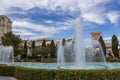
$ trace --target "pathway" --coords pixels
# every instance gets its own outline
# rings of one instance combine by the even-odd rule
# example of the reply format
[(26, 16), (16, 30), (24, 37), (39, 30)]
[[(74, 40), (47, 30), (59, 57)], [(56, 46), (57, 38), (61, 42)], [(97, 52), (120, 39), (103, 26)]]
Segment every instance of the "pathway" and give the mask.
[(12, 77), (2, 76), (1, 76), (0, 75), (0, 80), (18, 80)]

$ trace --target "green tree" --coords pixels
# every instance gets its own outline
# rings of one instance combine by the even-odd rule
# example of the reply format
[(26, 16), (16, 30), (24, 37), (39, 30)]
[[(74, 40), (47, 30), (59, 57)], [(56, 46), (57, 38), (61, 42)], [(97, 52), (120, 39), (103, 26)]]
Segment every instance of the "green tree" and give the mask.
[(23, 51), (24, 51), (22, 55), (21, 53), (21, 58), (26, 58), (27, 54), (27, 42), (26, 41), (24, 42)]
[(105, 56), (106, 54), (106, 48), (105, 43), (102, 37), (103, 36), (100, 36), (99, 41), (102, 47), (104, 54)]
[(32, 48), (35, 48), (35, 41), (32, 41)]
[(119, 44), (118, 39), (116, 35), (113, 35), (112, 38), (112, 51), (115, 57), (119, 58), (119, 53), (118, 46)]
[(25, 40), (24, 45), (24, 53), (27, 53), (27, 42)]
[(39, 52), (42, 56), (43, 57), (48, 56), (48, 55), (50, 52), (50, 48), (48, 47), (41, 47), (39, 51)]
[(50, 53), (52, 58), (55, 58), (56, 56), (56, 49), (55, 44), (53, 39), (50, 44)]
[(62, 43), (62, 45), (65, 45), (66, 44), (65, 39), (66, 38), (63, 38)]
[(46, 43), (45, 38), (42, 43), (42, 47), (46, 47)]
[(14, 50), (14, 56), (16, 56), (20, 53), (20, 49), (19, 49), (21, 41), (21, 39), (17, 36), (11, 32), (7, 32), (9, 33), (5, 33), (1, 38), (2, 44), (5, 46), (13, 46)]

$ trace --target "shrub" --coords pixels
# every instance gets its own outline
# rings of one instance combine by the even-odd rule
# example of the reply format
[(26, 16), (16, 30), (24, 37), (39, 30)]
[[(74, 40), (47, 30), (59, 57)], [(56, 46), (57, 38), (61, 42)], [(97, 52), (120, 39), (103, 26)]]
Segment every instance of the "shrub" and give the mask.
[(40, 69), (36, 69), (21, 67), (16, 67), (15, 73), (15, 77), (19, 80), (54, 80), (55, 76), (55, 70), (50, 70)]
[(115, 80), (120, 80), (120, 75), (119, 77), (120, 72), (120, 69), (116, 70), (118, 69), (114, 70), (61, 70), (57, 71), (57, 75), (55, 76), (57, 76), (57, 80), (112, 80), (110, 79)]
[(120, 71), (120, 69), (116, 70), (118, 69), (114, 70), (55, 70), (39, 69), (26, 68), (22, 67), (17, 67), (15, 73), (17, 75), (15, 75), (18, 80), (102, 80), (109, 79), (107, 80), (114, 79), (112, 80), (116, 79), (114, 80), (120, 80), (120, 75), (119, 77)]
[(6, 65), (4, 64), (0, 64), (0, 76), (4, 76), (4, 72), (5, 68)]
[(120, 69), (108, 70), (107, 69), (103, 70), (104, 69), (100, 70), (57, 70), (41, 69), (26, 68), (24, 67), (17, 67), (4, 65), (0, 65), (0, 76), (11, 76), (15, 77), (19, 80), (120, 80)]
[(0, 67), (0, 76), (14, 76), (15, 68), (15, 66), (8, 66), (4, 64), (1, 64)]

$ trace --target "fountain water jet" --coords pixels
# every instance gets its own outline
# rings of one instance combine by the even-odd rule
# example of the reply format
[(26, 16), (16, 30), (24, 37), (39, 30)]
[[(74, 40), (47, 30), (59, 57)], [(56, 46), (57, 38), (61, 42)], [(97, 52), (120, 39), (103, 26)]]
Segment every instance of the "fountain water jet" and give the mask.
[(13, 55), (14, 51), (13, 53), (13, 47), (11, 46), (0, 46), (0, 63), (5, 63), (12, 62), (13, 64), (14, 60), (14, 53)]
[(76, 28), (75, 26), (76, 34), (74, 47), (75, 57), (75, 65), (81, 67), (85, 67), (86, 63), (85, 58), (85, 50), (84, 43), (82, 35), (82, 28), (80, 23), (80, 19), (78, 17), (76, 20)]
[(57, 59), (58, 62), (58, 65), (64, 65), (65, 60), (64, 59), (64, 48), (62, 44), (61, 43), (58, 47), (58, 53), (57, 51), (58, 55), (57, 53), (58, 59), (57, 57), (58, 61)]
[(94, 68), (99, 69), (105, 69), (106, 67), (106, 62), (104, 54), (101, 46), (99, 42), (100, 41), (92, 41), (91, 45), (89, 47), (85, 47), (84, 41), (82, 35), (83, 34), (82, 31), (82, 27), (80, 23), (80, 19), (78, 17), (76, 20), (76, 25), (75, 29), (76, 33), (75, 40), (74, 38), (73, 43), (64, 45), (60, 44), (58, 48), (58, 53), (57, 57), (59, 58), (57, 58), (59, 65), (58, 63), (58, 68), (67, 69), (96, 69)]

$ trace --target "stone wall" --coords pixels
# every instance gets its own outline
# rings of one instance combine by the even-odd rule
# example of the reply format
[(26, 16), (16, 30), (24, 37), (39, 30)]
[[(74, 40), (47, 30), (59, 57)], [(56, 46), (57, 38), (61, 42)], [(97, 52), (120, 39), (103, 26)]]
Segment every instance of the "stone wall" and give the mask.
[(12, 29), (12, 22), (8, 17), (4, 15), (0, 15), (0, 45), (1, 43), (1, 37), (6, 33), (11, 31)]

